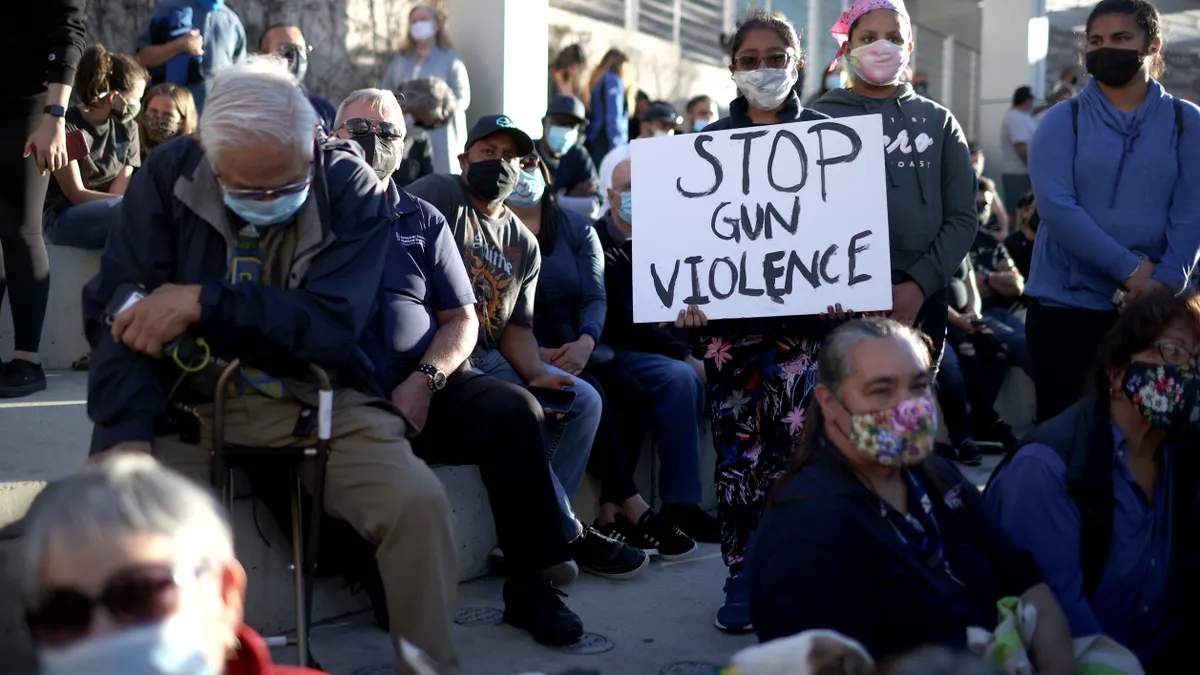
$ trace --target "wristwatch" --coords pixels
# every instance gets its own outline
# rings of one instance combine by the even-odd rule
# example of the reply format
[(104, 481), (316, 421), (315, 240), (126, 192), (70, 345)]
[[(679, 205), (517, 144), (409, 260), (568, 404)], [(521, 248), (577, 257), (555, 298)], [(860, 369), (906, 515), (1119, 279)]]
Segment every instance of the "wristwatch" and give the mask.
[(48, 105), (43, 108), (43, 113), (51, 116), (61, 118), (65, 117), (66, 109), (64, 106), (58, 105)]
[(427, 376), (428, 380), (428, 384), (432, 392), (437, 392), (441, 390), (445, 387), (447, 381), (447, 377), (445, 373), (434, 366), (427, 364), (420, 364), (417, 370)]

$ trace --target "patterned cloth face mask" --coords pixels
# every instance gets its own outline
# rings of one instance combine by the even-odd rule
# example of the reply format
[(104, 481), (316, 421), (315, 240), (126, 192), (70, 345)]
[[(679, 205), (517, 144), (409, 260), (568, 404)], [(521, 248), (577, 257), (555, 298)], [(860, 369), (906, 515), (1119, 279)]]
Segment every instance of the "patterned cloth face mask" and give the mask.
[(878, 464), (889, 467), (906, 467), (920, 464), (932, 454), (937, 433), (937, 419), (932, 399), (926, 395), (906, 400), (891, 408), (871, 413), (852, 414), (850, 440), (853, 445)]
[(1138, 408), (1143, 417), (1154, 427), (1178, 431), (1186, 430), (1195, 426), (1200, 420), (1200, 375), (1194, 368), (1187, 366), (1154, 364), (1134, 361), (1129, 366), (1125, 374), (1122, 391)]

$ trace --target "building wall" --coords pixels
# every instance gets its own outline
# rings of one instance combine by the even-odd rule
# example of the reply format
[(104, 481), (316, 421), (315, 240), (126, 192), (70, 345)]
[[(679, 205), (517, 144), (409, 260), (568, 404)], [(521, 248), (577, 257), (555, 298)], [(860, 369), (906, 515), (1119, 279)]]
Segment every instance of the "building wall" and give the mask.
[[(1162, 82), (1169, 91), (1176, 95), (1196, 99), (1200, 94), (1200, 55), (1194, 53), (1172, 50), (1169, 40), (1164, 54), (1167, 65), (1167, 70)], [(1052, 89), (1063, 68), (1073, 65), (1079, 68), (1082, 75), (1083, 69), (1080, 64), (1081, 50), (1080, 40), (1071, 29), (1051, 26), (1046, 70), (1047, 92)]]

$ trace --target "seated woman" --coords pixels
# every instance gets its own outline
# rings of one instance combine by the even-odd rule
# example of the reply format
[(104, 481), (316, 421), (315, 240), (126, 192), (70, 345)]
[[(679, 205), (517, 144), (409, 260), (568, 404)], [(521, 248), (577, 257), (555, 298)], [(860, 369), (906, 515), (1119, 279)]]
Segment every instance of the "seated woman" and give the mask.
[[(627, 352), (615, 353), (599, 344), (606, 317), (605, 262), (597, 234), (584, 215), (558, 207), (548, 167), (536, 153), (523, 159), (519, 184), (506, 203), (537, 238), (543, 259), (536, 293), (534, 327), (543, 361), (591, 383), (602, 396), (602, 413), (590, 463), (601, 479), (601, 512), (597, 528), (603, 533), (670, 561), (694, 552), (696, 542), (651, 508), (635, 487), (631, 473), (651, 425), (664, 432), (657, 435), (663, 466), (661, 485), (663, 501), (672, 508), (693, 506), (701, 500), (698, 429), (703, 392), (692, 368), (680, 361), (678, 370), (665, 363), (650, 363)], [(677, 423), (668, 432), (661, 426), (667, 417)]]
[(1017, 546), (1032, 553), (1065, 610), (1075, 637), (1104, 633), (1136, 652), (1151, 673), (1176, 672), (1181, 640), (1192, 638), (1198, 573), (1196, 554), (1199, 520), (1196, 509), (1200, 471), (1194, 447), (1200, 385), (1194, 373), (1200, 348), (1200, 297), (1193, 292), (1178, 296), (1165, 289), (1127, 307), (1102, 342), (1094, 378), (1094, 393), (1038, 427), (1019, 450), (998, 467), (986, 491), (985, 507), (989, 516)]
[(198, 115), (191, 92), (185, 87), (169, 83), (164, 83), (155, 86), (148, 90), (144, 98), (145, 103), (139, 127), (139, 133), (141, 144), (141, 156), (146, 157), (157, 146), (178, 136), (195, 133), (198, 121)]
[(80, 132), (89, 147), (87, 155), (54, 172), (44, 201), (43, 218), (45, 238), (51, 244), (89, 249), (103, 249), (109, 229), (121, 218), (121, 200), (134, 169), (141, 164), (140, 142), (136, 121), (149, 73), (131, 57), (108, 52), (102, 45), (94, 44), (84, 51), (75, 79), (75, 90), (81, 102), (67, 110), (65, 117), (66, 133)]
[(969, 627), (996, 628), (998, 599), (1016, 595), (1039, 612), (1030, 654), (1039, 675), (1075, 673), (1067, 621), (1031, 557), (1014, 548), (1000, 532), (989, 530), (978, 491), (947, 462), (931, 455), (937, 428), (928, 345), (920, 334), (890, 319), (874, 318), (849, 322), (834, 330), (822, 344), (808, 433), (761, 520), (748, 560), (751, 617), (759, 639), (765, 641), (815, 628), (831, 629), (861, 642), (879, 661), (929, 643), (964, 648)]

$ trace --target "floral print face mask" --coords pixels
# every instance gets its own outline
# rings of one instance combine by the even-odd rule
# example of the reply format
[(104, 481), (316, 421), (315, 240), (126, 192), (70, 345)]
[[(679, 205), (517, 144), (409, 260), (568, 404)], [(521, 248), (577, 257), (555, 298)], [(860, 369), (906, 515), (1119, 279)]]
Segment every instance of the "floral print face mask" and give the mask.
[(902, 402), (892, 408), (876, 412), (852, 415), (850, 441), (862, 452), (881, 465), (891, 467), (906, 467), (920, 464), (933, 452), (937, 431), (937, 420), (933, 400), (927, 396), (920, 396)]
[(1200, 375), (1193, 368), (1186, 366), (1154, 364), (1134, 361), (1130, 364), (1124, 377), (1123, 392), (1138, 408), (1141, 414), (1155, 427), (1173, 430), (1185, 430), (1200, 422)]

